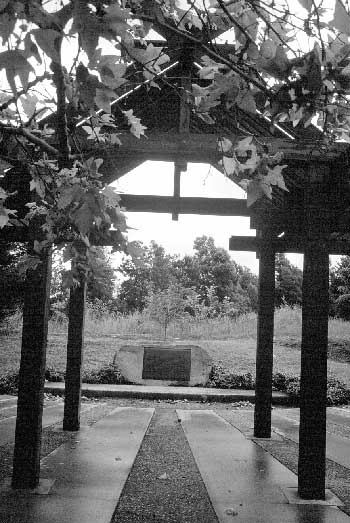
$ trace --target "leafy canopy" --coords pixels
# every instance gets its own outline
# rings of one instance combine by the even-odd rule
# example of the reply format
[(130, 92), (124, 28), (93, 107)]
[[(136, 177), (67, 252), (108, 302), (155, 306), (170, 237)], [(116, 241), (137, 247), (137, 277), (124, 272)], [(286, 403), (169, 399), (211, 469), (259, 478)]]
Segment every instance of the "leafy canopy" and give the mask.
[[(35, 258), (53, 243), (66, 243), (68, 256), (74, 259), (90, 248), (91, 238), (106, 238), (111, 227), (116, 228), (116, 249), (124, 248), (126, 227), (117, 195), (105, 185), (100, 174), (103, 164), (98, 152), (100, 146), (122, 147), (122, 131), (125, 127), (141, 141), (147, 130), (132, 108), (126, 111), (119, 110), (115, 101), (130, 88), (146, 82), (149, 88), (160, 88), (169, 82), (159, 76), (164, 67), (179, 60), (179, 50), (190, 45), (198, 70), (187, 93), (187, 102), (197, 115), (216, 129), (215, 109), (219, 106), (229, 113), (237, 108), (248, 113), (263, 115), (273, 126), (289, 124), (297, 139), (303, 128), (315, 123), (321, 131), (320, 141), (323, 145), (338, 140), (350, 142), (349, 96), (350, 92), (350, 9), (347, 0), (196, 0), (189, 2), (182, 0), (61, 0), (0, 0), (0, 132), (0, 176), (10, 176), (13, 169), (28, 168), (31, 176), (29, 199), (24, 202), (28, 211), (24, 217), (18, 217), (18, 209), (8, 206), (10, 192), (0, 187), (0, 228), (35, 224)], [(262, 196), (271, 197), (273, 185), (285, 190), (282, 156), (271, 154), (253, 135), (240, 139), (219, 134), (218, 149), (222, 155), (222, 166), (227, 175), (247, 189), (249, 206)], [(165, 38), (163, 46), (147, 40), (152, 29)], [(80, 145), (81, 132), (92, 145), (87, 157)], [(228, 46), (219, 46), (220, 37)]]

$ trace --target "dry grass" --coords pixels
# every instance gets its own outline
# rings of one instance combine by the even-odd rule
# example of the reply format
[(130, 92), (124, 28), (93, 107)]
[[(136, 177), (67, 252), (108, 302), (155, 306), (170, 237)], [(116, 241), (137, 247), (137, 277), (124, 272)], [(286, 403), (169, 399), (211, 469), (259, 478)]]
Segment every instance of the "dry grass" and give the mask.
[[(255, 372), (256, 334), (256, 315), (250, 314), (234, 320), (227, 318), (198, 321), (191, 319), (178, 321), (169, 327), (168, 342), (176, 342), (198, 344), (208, 351), (214, 362), (222, 361), (236, 373)], [(122, 345), (162, 340), (162, 334), (159, 326), (139, 313), (128, 317), (119, 317), (105, 316), (98, 319), (88, 313), (86, 320), (84, 363), (86, 369), (97, 368), (112, 361), (115, 354)], [(275, 324), (274, 371), (299, 375), (300, 369), (301, 310), (285, 308), (276, 311)], [(350, 354), (350, 323), (339, 320), (329, 320), (330, 357), (328, 365), (329, 374), (345, 382), (350, 386), (350, 374), (349, 370)], [(12, 368), (18, 368), (20, 357), (20, 330), (21, 318), (17, 315), (9, 321), (8, 330), (9, 335), (1, 335), (0, 364), (2, 371)], [(67, 323), (50, 322), (47, 358), (47, 366), (61, 370), (65, 369)]]

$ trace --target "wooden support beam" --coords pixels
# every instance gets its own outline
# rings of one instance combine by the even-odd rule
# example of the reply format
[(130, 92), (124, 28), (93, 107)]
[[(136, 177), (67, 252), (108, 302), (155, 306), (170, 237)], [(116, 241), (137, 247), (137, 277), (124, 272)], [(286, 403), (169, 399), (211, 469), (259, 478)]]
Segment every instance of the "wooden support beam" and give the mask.
[(46, 355), (50, 284), (51, 276), (51, 251), (43, 259), (36, 269), (28, 271), (26, 279), (23, 312), (22, 343), (19, 377), (17, 412), (13, 466), (12, 487), (16, 489), (32, 489), (38, 486), (40, 474), (40, 460), (42, 425)]
[(275, 252), (272, 246), (271, 236), (269, 231), (262, 231), (260, 239), (259, 277), (258, 300), (257, 350), (256, 355), (256, 376), (255, 397), (254, 420), (254, 436), (257, 438), (271, 438), (271, 432), (272, 381), (273, 361), (274, 310), (275, 272)]
[[(249, 216), (249, 210), (246, 204), (246, 200), (241, 199), (221, 198), (180, 197), (178, 203), (178, 212), (182, 214), (216, 215), (227, 216)], [(121, 205), (129, 212), (142, 212), (165, 213), (171, 213), (173, 206), (173, 196), (137, 195), (121, 194)]]
[(298, 491), (301, 498), (308, 499), (325, 499), (325, 469), (326, 447), (326, 413), (327, 391), (327, 355), (328, 333), (328, 295), (329, 273), (329, 259), (326, 247), (321, 241), (308, 242), (304, 255), (302, 321), (301, 366), (300, 397), (299, 459), (298, 468)]
[[(116, 166), (119, 157), (139, 157), (145, 160), (174, 161), (179, 157), (188, 162), (211, 163), (215, 164), (222, 157), (217, 144), (218, 134), (180, 133), (147, 132), (147, 139), (142, 137), (138, 139), (129, 133), (119, 135), (122, 146), (106, 146), (98, 152), (103, 158), (104, 154), (111, 158), (115, 158)], [(308, 163), (311, 151), (315, 158), (324, 161), (333, 161), (344, 153), (346, 149), (345, 144), (337, 144), (325, 152), (315, 150), (314, 143), (298, 141), (298, 147), (295, 146), (295, 142), (271, 137), (264, 137), (263, 142), (273, 151), (283, 151), (285, 160), (296, 160)], [(80, 138), (82, 150), (87, 151), (96, 151), (96, 147), (83, 136)], [(243, 138), (244, 136), (232, 136), (228, 137), (233, 140)]]
[(65, 383), (65, 396), (64, 409), (63, 430), (70, 431), (77, 431), (80, 427), (81, 383), (82, 385), (83, 356), (84, 336), (85, 303), (86, 295), (86, 279), (81, 279), (80, 285), (70, 289), (69, 313), (68, 335), (67, 344), (67, 359)]
[(298, 492), (301, 498), (325, 500), (326, 447), (327, 370), (328, 323), (329, 293), (329, 259), (326, 239), (323, 226), (324, 218), (324, 210), (322, 204), (322, 171), (318, 172), (319, 167), (316, 162), (309, 165), (304, 201), (305, 213), (305, 244), (302, 296), (302, 330), (301, 353), (300, 398), (299, 450), (298, 473)]
[(178, 162), (174, 162), (174, 184), (173, 201), (173, 205), (172, 220), (177, 221), (178, 221), (179, 213), (180, 192), (181, 180), (181, 168)]
[[(304, 253), (306, 246), (304, 238), (281, 238), (275, 238), (271, 240), (271, 244), (276, 253), (282, 253), (289, 252), (294, 253)], [(229, 240), (229, 250), (236, 251), (259, 252), (260, 248), (260, 242), (259, 238), (252, 236), (232, 236)], [(350, 255), (350, 240), (342, 240), (330, 239), (326, 241), (326, 248), (329, 255)]]

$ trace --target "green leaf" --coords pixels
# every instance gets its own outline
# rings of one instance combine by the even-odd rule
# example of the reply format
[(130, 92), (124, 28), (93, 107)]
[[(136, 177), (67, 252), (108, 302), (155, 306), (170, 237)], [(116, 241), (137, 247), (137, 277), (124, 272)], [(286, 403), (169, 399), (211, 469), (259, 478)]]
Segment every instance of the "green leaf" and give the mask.
[(74, 185), (69, 187), (64, 188), (60, 193), (59, 197), (57, 201), (57, 208), (61, 210), (67, 208), (73, 202), (79, 202), (81, 197), (82, 196), (84, 192), (81, 186), (77, 184)]
[[(4, 174), (4, 172), (13, 167), (11, 164), (1, 158), (0, 159), (0, 173), (3, 174)], [(2, 199), (1, 194), (4, 193), (4, 190), (0, 188), (0, 199)], [(5, 199), (7, 197), (6, 195)]]
[(27, 94), (21, 97), (20, 99), (22, 107), (28, 119), (32, 117), (35, 112), (38, 101), (39, 101), (37, 96), (35, 94), (27, 93)]
[(218, 139), (218, 144), (220, 151), (222, 151), (224, 153), (230, 151), (232, 148), (232, 142), (228, 139), (224, 137), (225, 138)]
[(338, 31), (345, 34), (350, 35), (350, 16), (348, 11), (344, 7), (343, 1), (335, 0), (334, 18), (330, 22), (330, 26), (334, 27)]
[(93, 225), (94, 217), (92, 213), (88, 202), (84, 202), (74, 214), (73, 219), (81, 234), (85, 235), (89, 232)]
[(120, 197), (111, 186), (106, 186), (101, 192), (102, 195), (106, 203), (107, 208), (108, 207), (114, 207), (119, 206)]
[(15, 82), (15, 78), (17, 75), (20, 79), (23, 88), (26, 89), (28, 85), (29, 74), (34, 71), (33, 67), (27, 60), (22, 52), (18, 50), (11, 50), (0, 53), (0, 70), (5, 68), (7, 79), (14, 94), (16, 94), (17, 90)]
[(264, 181), (266, 184), (275, 185), (280, 188), (286, 191), (289, 191), (285, 184), (285, 182), (281, 171), (287, 167), (287, 165), (277, 165), (273, 168), (267, 167), (268, 174), (265, 176)]
[(247, 206), (249, 207), (254, 204), (254, 203), (265, 195), (270, 198), (272, 197), (272, 190), (271, 186), (261, 182), (261, 180), (252, 180), (249, 184), (247, 188)]
[(107, 113), (111, 113), (111, 101), (116, 98), (115, 92), (109, 89), (98, 88), (97, 90), (96, 88), (95, 102), (98, 108), (101, 109)]
[(140, 119), (133, 115), (133, 109), (129, 109), (131, 110), (123, 111), (123, 112), (127, 119), (128, 123), (130, 126), (130, 132), (139, 139), (143, 134), (144, 136), (144, 132), (147, 128), (148, 127), (142, 125)]
[(38, 45), (44, 52), (48, 56), (55, 62), (60, 62), (60, 56), (59, 51), (57, 45), (57, 39), (61, 37), (61, 33), (52, 29), (44, 29), (38, 28), (40, 29), (33, 30), (32, 32)]
[(45, 198), (45, 194), (46, 190), (44, 181), (39, 177), (34, 177), (30, 182), (30, 191), (36, 191), (38, 195), (42, 198)]
[[(5, 45), (10, 36), (13, 32), (15, 27), (16, 22), (16, 18), (14, 17), (10, 17), (10, 15), (6, 12), (1, 14), (0, 19), (0, 36), (2, 40), (3, 45)], [(0, 10), (3, 11), (1, 10), (5, 9), (0, 6)], [(6, 4), (8, 3), (7, 1)]]
[(250, 91), (241, 91), (238, 95), (236, 99), (236, 103), (239, 108), (247, 112), (254, 114), (256, 113), (256, 105), (255, 100), (253, 96)]
[(313, 5), (313, 0), (298, 0), (298, 2), (306, 11), (310, 12), (314, 4)]
[(222, 160), (219, 162), (221, 163), (225, 171), (226, 176), (230, 176), (238, 172), (238, 163), (235, 158), (227, 157), (228, 156), (223, 156)]

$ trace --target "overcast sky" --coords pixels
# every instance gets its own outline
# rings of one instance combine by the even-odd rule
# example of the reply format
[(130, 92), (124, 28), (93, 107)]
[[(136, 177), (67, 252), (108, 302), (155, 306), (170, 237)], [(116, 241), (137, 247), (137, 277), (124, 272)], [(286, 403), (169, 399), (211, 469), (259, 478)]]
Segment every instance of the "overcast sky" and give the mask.
[[(129, 240), (140, 240), (147, 244), (152, 240), (163, 246), (170, 254), (193, 254), (193, 243), (195, 238), (203, 235), (212, 236), (217, 246), (223, 247), (228, 251), (230, 235), (255, 236), (255, 230), (250, 229), (249, 218), (189, 215), (179, 215), (179, 221), (172, 221), (171, 214), (133, 213), (127, 213), (128, 225), (134, 229), (129, 232)], [(246, 198), (243, 190), (214, 168), (206, 164), (188, 164), (187, 172), (181, 173), (181, 196), (215, 197), (220, 198)], [(173, 195), (173, 164), (168, 162), (155, 162), (147, 161), (112, 184), (118, 191), (133, 194)], [(250, 268), (253, 272), (258, 273), (258, 262), (254, 252), (230, 252), (232, 258), (240, 264)], [(302, 268), (302, 255), (287, 255), (292, 263)]]

